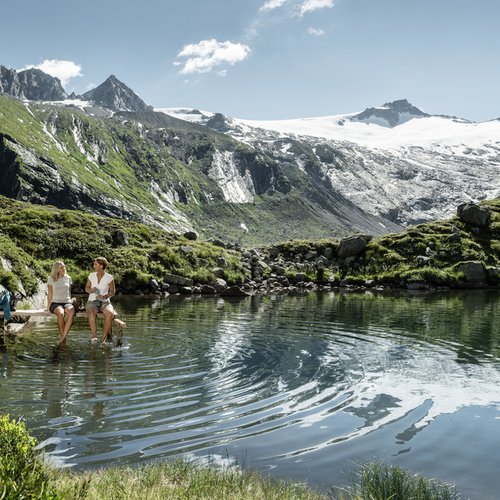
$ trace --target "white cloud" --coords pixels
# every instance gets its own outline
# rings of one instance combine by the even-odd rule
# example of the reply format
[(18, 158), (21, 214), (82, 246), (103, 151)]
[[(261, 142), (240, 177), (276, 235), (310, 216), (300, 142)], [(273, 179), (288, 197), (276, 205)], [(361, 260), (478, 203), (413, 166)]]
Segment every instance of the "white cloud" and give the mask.
[[(201, 73), (209, 72), (213, 69), (222, 66), (227, 65), (231, 66), (246, 59), (250, 52), (250, 48), (246, 45), (239, 43), (234, 43), (229, 41), (221, 42), (214, 39), (203, 40), (196, 44), (191, 44), (185, 45), (177, 55), (178, 58), (187, 58), (182, 62), (174, 62), (174, 65), (183, 65), (180, 73), (184, 74)], [(225, 71), (222, 67), (218, 72), (225, 75)]]
[(278, 8), (284, 4), (288, 0), (267, 0), (264, 5), (262, 5), (259, 9), (259, 11), (269, 11)]
[(55, 77), (59, 78), (63, 86), (66, 86), (71, 79), (79, 76), (83, 76), (81, 66), (71, 61), (54, 59), (50, 60), (46, 59), (41, 63), (37, 65), (31, 65), (25, 66), (22, 70), (33, 68), (39, 69), (45, 73)]
[(335, 0), (306, 0), (302, 2), (299, 8), (299, 13), (301, 17), (307, 12), (311, 12), (318, 9), (327, 8), (332, 8)]
[(319, 28), (309, 27), (308, 30), (308, 34), (315, 36), (321, 36), (325, 35), (325, 31)]

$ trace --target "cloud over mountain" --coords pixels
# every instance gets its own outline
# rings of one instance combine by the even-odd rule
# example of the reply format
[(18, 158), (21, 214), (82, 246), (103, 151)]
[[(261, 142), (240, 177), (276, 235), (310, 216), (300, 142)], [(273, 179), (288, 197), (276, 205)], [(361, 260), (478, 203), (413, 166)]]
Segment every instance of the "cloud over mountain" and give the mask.
[(182, 65), (181, 74), (207, 73), (215, 69), (224, 72), (224, 67), (233, 65), (246, 59), (250, 53), (250, 49), (247, 45), (228, 41), (220, 42), (215, 39), (203, 40), (195, 44), (189, 44), (184, 46), (178, 54), (176, 58), (185, 58), (185, 61), (176, 61), (174, 65)]
[(63, 86), (66, 86), (71, 79), (82, 75), (82, 67), (74, 62), (73, 61), (52, 59), (45, 59), (43, 62), (37, 65), (28, 65), (23, 67), (21, 71), (33, 68), (38, 69), (51, 76), (59, 78)]

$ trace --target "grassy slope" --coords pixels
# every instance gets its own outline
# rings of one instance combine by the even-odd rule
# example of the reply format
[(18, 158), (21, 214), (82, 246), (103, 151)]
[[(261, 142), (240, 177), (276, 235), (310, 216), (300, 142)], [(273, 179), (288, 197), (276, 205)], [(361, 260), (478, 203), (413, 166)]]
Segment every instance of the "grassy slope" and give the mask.
[[(446, 220), (417, 225), (399, 233), (385, 235), (371, 240), (368, 244), (365, 252), (358, 260), (349, 264), (341, 262), (334, 269), (351, 284), (363, 284), (367, 280), (374, 280), (379, 284), (397, 285), (413, 281), (422, 281), (434, 285), (463, 285), (463, 275), (457, 268), (458, 264), (470, 261), (482, 262), (486, 267), (500, 267), (500, 199), (484, 202), (483, 206), (490, 207), (492, 216), (489, 227), (478, 230), (464, 223), (457, 217)], [(339, 243), (339, 239), (325, 239), (318, 241), (291, 241), (270, 247), (272, 253), (291, 261), (297, 260), (297, 256), (302, 255), (313, 249), (319, 256), (329, 247), (336, 249)], [(429, 258), (428, 262), (422, 262), (421, 257)]]
[[(241, 264), (240, 252), (226, 250), (206, 242), (191, 242), (180, 236), (134, 222), (90, 215), (81, 212), (27, 204), (0, 196), (0, 256), (11, 263), (12, 271), (0, 270), (0, 282), (15, 290), (20, 279), (28, 295), (36, 290), (36, 277), (45, 280), (53, 260), (64, 259), (76, 284), (84, 281), (93, 259), (98, 255), (105, 255), (112, 264), (112, 271), (118, 282), (136, 280), (138, 289), (151, 278), (161, 281), (167, 273), (183, 275), (201, 283), (209, 282), (215, 278), (212, 269), (217, 266), (217, 256), (225, 257), (229, 264), (225, 271), (229, 283), (239, 283), (249, 276)], [(471, 260), (483, 262), (486, 266), (500, 267), (500, 199), (484, 203), (492, 209), (492, 219), (489, 227), (478, 233), (456, 218), (449, 220), (415, 226), (402, 233), (382, 236), (371, 241), (360, 261), (348, 266), (341, 263), (330, 272), (340, 271), (354, 282), (375, 279), (382, 283), (397, 283), (401, 280), (422, 280), (435, 284), (456, 283), (460, 276), (455, 267), (457, 263)], [(313, 241), (291, 241), (274, 246), (275, 253), (291, 261), (313, 249), (320, 254), (328, 247), (337, 248), (338, 240), (325, 239)], [(430, 262), (422, 267), (416, 256), (425, 255), (427, 247), (432, 247)], [(118, 246), (116, 235), (120, 230), (128, 236), (128, 246)], [(454, 231), (459, 230), (460, 241), (449, 240)], [(279, 228), (269, 227), (269, 231), (279, 231)]]
[[(369, 243), (363, 265), (358, 274), (364, 274), (368, 277), (377, 277), (381, 282), (399, 277), (406, 280), (422, 280), (436, 284), (453, 282), (461, 277), (456, 268), (458, 263), (470, 261), (479, 261), (490, 267), (500, 267), (500, 199), (487, 201), (482, 205), (490, 208), (492, 216), (489, 226), (478, 231), (455, 217), (448, 220), (440, 221), (414, 226), (399, 234), (386, 235), (374, 240)], [(428, 264), (420, 264), (417, 257), (427, 255), (427, 248), (431, 249), (428, 255), (430, 259)], [(455, 233), (459, 235), (458, 239), (453, 238)]]
[[(69, 183), (76, 181), (95, 198), (114, 199), (126, 204), (139, 221), (145, 209), (158, 220), (170, 220), (169, 215), (161, 211), (157, 201), (149, 190), (152, 179), (167, 191), (180, 182), (195, 185), (200, 181), (198, 173), (173, 157), (166, 146), (161, 147), (143, 138), (141, 129), (136, 124), (95, 118), (77, 111), (40, 104), (27, 106), (16, 100), (0, 95), (0, 133), (10, 137), (20, 144), (34, 152), (36, 156), (56, 166), (64, 182)], [(28, 175), (29, 167), (20, 165)], [(73, 132), (78, 134), (77, 140)]]
[[(124, 278), (129, 282), (135, 279), (138, 289), (152, 277), (161, 280), (168, 273), (179, 274), (202, 283), (215, 279), (212, 269), (217, 266), (217, 257), (221, 256), (227, 258), (228, 266), (225, 270), (228, 282), (237, 283), (243, 281), (244, 273), (238, 257), (234, 251), (229, 251), (205, 242), (189, 241), (183, 237), (134, 222), (91, 215), (80, 212), (22, 203), (0, 196), (0, 256), (11, 263), (12, 271), (0, 271), (0, 282), (15, 290), (19, 278), (28, 294), (35, 292), (37, 278), (45, 280), (54, 260), (63, 259), (75, 283), (84, 283), (94, 258), (99, 255), (105, 255), (112, 264), (111, 271), (119, 284)], [(129, 244), (125, 246), (116, 245), (116, 231), (123, 231), (128, 238)]]

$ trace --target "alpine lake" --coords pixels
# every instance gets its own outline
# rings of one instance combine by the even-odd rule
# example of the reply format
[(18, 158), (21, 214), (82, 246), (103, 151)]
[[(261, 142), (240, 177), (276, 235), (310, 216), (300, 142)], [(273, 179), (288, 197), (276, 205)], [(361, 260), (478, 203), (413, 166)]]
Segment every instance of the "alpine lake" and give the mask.
[(463, 497), (483, 500), (500, 498), (500, 292), (477, 290), (439, 293), (318, 292), (290, 295), (256, 295), (240, 299), (195, 296), (141, 297), (119, 297), (113, 302), (121, 318), (127, 322), (122, 347), (92, 345), (86, 318), (77, 319), (65, 345), (59, 346), (55, 318), (38, 320), (17, 335), (0, 338), (0, 412), (24, 418), (48, 460), (58, 466), (88, 469), (124, 464), (140, 464), (180, 457), (217, 466), (242, 466), (278, 478), (306, 481), (314, 488), (328, 493), (331, 486), (349, 485), (360, 465), (375, 458), (454, 485)]

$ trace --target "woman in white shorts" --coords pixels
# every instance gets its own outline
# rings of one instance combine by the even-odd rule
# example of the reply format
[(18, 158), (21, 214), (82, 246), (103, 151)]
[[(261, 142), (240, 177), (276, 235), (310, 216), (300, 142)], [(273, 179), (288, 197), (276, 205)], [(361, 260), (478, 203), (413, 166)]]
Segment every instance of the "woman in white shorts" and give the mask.
[(110, 298), (115, 295), (115, 284), (113, 276), (106, 272), (108, 265), (108, 261), (103, 257), (97, 257), (93, 263), (94, 272), (90, 273), (86, 285), (85, 290), (89, 295), (86, 308), (89, 324), (92, 334), (92, 341), (97, 341), (97, 334), (96, 319), (98, 312), (102, 312), (104, 316), (105, 320), (102, 332), (101, 342), (105, 343), (111, 327), (115, 313), (114, 309), (110, 302)]

